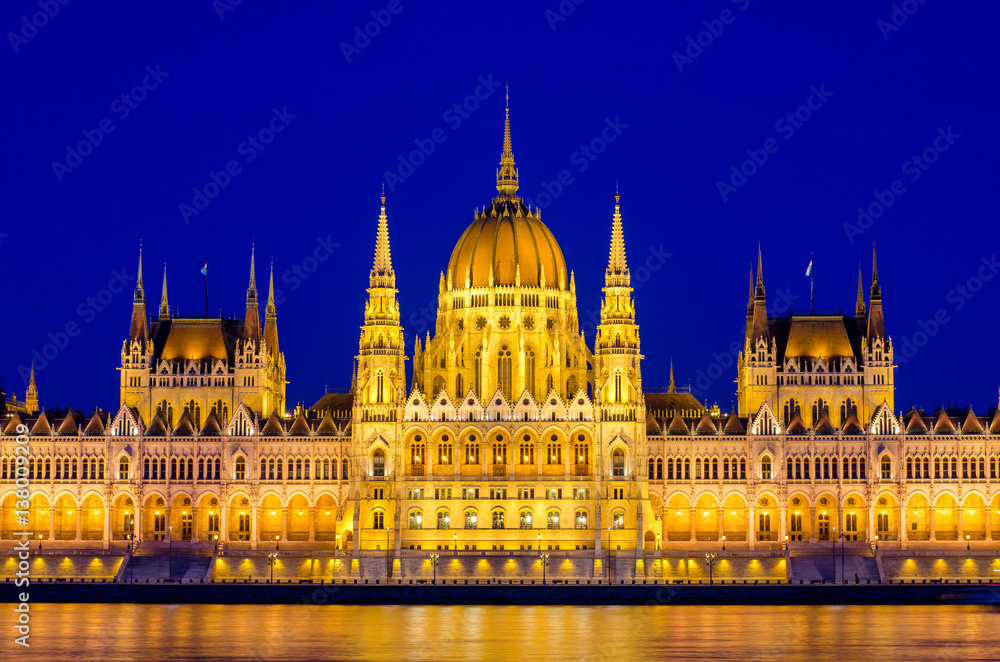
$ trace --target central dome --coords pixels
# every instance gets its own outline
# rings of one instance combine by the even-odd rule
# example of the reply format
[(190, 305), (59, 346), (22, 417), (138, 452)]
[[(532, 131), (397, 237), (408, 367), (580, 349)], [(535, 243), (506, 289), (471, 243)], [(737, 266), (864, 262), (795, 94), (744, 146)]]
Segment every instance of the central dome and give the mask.
[(518, 185), (518, 173), (512, 153), (508, 107), (505, 119), (503, 149), (497, 174), (498, 197), (481, 212), (477, 210), (474, 222), (465, 231), (454, 249), (449, 264), (449, 286), (456, 287), (528, 286), (566, 289), (566, 266), (561, 250), (550, 230), (540, 221), (540, 210), (531, 211), (517, 195)]
[[(516, 197), (511, 199), (497, 199), (480, 213), (459, 239), (449, 261), (449, 272), (456, 288), (465, 287), (467, 275), (470, 287), (516, 286), (518, 268), (520, 272), (520, 286), (540, 287), (544, 280), (545, 286), (566, 288), (566, 267), (562, 252), (553, 234), (540, 220), (538, 210), (532, 213), (522, 201)], [(492, 269), (493, 282), (489, 283)]]

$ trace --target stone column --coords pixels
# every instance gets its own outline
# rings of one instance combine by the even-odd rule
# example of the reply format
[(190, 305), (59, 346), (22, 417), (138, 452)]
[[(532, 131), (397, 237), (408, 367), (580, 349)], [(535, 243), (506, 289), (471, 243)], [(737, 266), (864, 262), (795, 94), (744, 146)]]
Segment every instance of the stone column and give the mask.
[(228, 542), (228, 507), (222, 506), (220, 514), (220, 525), (219, 538), (220, 542), (224, 543)]
[(55, 524), (56, 510), (54, 507), (49, 509), (49, 533), (48, 537), (50, 541), (55, 539)]
[(818, 540), (818, 520), (817, 509), (814, 507), (810, 507), (810, 518), (811, 524), (810, 537), (809, 539), (811, 543), (816, 543)]
[(111, 521), (111, 508), (107, 506), (104, 510), (103, 525), (103, 547), (107, 550), (110, 546), (110, 542), (112, 538)]
[(899, 538), (902, 549), (905, 549), (908, 536), (906, 516), (906, 507), (899, 507)]
[(166, 537), (165, 539), (168, 541), (172, 540), (172, 527), (171, 508), (168, 504), (165, 509), (165, 520), (166, 528), (164, 532)]
[(929, 525), (929, 541), (936, 541), (936, 513), (933, 504), (933, 500), (931, 500), (932, 505), (928, 508), (928, 512), (930, 520)]
[(724, 524), (724, 517), (725, 509), (721, 507), (717, 509), (718, 525), (718, 539), (720, 542), (725, 535)]
[(281, 541), (288, 541), (288, 535), (287, 531), (288, 527), (288, 507), (282, 507), (281, 512)]
[(957, 540), (961, 541), (965, 541), (964, 528), (964, 508), (960, 507), (956, 507), (957, 531)]
[(755, 548), (756, 531), (755, 522), (755, 506), (749, 505), (747, 509), (748, 517), (747, 535), (748, 549), (753, 551)]
[(258, 541), (259, 530), (258, 515), (258, 508), (256, 504), (251, 504), (251, 549), (256, 550)]
[(783, 503), (779, 505), (779, 516), (780, 520), (779, 529), (779, 542), (783, 543), (787, 534), (787, 521), (788, 517), (786, 504)]
[(985, 513), (985, 541), (992, 541), (992, 510), (987, 503)]
[(192, 504), (192, 526), (191, 543), (198, 543), (198, 527), (199, 523), (198, 518), (198, 508)]
[(83, 510), (82, 506), (77, 508), (75, 512), (76, 516), (76, 532), (75, 541), (82, 541), (82, 514)]
[(695, 507), (691, 507), (689, 510), (690, 540), (692, 543), (697, 541), (696, 529), (697, 515), (697, 511)]
[(310, 543), (315, 541), (315, 517), (316, 515), (314, 506), (308, 509), (309, 517), (309, 535), (308, 539)]
[(870, 542), (874, 540), (874, 536), (876, 535), (874, 523), (875, 515), (875, 507), (869, 502), (866, 507), (867, 511), (867, 520), (868, 524), (866, 528), (866, 540)]

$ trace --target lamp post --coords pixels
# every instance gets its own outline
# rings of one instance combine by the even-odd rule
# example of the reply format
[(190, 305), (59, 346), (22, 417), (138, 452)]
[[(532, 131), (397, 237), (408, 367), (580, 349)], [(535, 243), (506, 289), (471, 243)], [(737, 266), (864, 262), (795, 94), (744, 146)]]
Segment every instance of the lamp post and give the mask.
[(277, 549), (276, 551), (268, 554), (270, 570), (270, 579), (269, 583), (273, 583), (273, 570), (274, 564), (278, 555)]
[(543, 571), (543, 587), (546, 582), (546, 567), (549, 561), (550, 554), (546, 552), (539, 555)]
[(280, 535), (276, 535), (275, 537), (276, 541), (276, 551), (280, 550)]
[(836, 541), (837, 539), (836, 526), (832, 526), (832, 534), (831, 538), (832, 542), (832, 555), (833, 579), (833, 583), (836, 584)]
[(842, 562), (841, 567), (842, 573), (842, 580), (845, 585), (847, 582), (845, 567), (846, 541), (846, 535), (843, 533), (841, 533), (842, 547)]
[(609, 524), (608, 529), (608, 543), (607, 547), (608, 563), (608, 573), (609, 585), (612, 581), (612, 562), (611, 539), (611, 530), (612, 528)]
[[(133, 559), (129, 558), (130, 581), (130, 585), (134, 580), (134, 566)], [(128, 548), (130, 552), (132, 549), (132, 534), (128, 534), (128, 539), (129, 541)]]
[(707, 565), (709, 569), (710, 575), (710, 585), (713, 584), (713, 568), (715, 563), (716, 555), (713, 553), (706, 553), (705, 556)]
[(430, 553), (430, 559), (432, 564), (433, 570), (433, 575), (432, 584), (436, 584), (436, 567), (438, 563), (439, 554), (435, 553)]
[(335, 557), (339, 557), (340, 537), (340, 533), (336, 533), (335, 553)]
[(875, 545), (875, 549), (877, 552), (878, 548), (878, 535), (875, 535), (874, 539)]
[(537, 536), (538, 544), (538, 548), (539, 554), (541, 551), (541, 535), (540, 532)]
[(784, 538), (784, 551), (787, 551), (788, 549), (788, 535), (785, 535)]
[(722, 537), (722, 551), (725, 551), (725, 543), (726, 537), (724, 534)]
[(656, 544), (657, 556), (661, 556), (661, 545), (660, 540), (662, 535), (658, 533), (656, 537)]
[(172, 525), (168, 527), (168, 581), (172, 580)]
[(968, 534), (966, 534), (967, 547), (967, 551), (969, 551), (971, 550), (970, 543), (970, 535)]
[(454, 534), (454, 556), (457, 556), (458, 548), (457, 538), (457, 534), (458, 533)]

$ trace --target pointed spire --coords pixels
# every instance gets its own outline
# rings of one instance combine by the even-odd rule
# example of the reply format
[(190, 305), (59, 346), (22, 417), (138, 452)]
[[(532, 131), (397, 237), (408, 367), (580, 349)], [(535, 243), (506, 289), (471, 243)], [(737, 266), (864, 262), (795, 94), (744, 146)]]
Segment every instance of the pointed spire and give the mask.
[(385, 202), (384, 183), (381, 198), (380, 214), (378, 222), (374, 260), (372, 275), (373, 280), (376, 276), (391, 277), (394, 284), (394, 274), (391, 262), (391, 254)]
[(274, 278), (273, 259), (270, 266), (269, 289), (266, 310), (266, 317), (271, 318), (276, 316), (276, 310), (274, 294)]
[(256, 305), (257, 299), (257, 292), (255, 274), (255, 246), (252, 245), (249, 284), (247, 292), (247, 301), (248, 305), (252, 302)]
[(856, 318), (860, 320), (866, 315), (866, 309), (863, 294), (863, 285), (861, 265), (859, 261), (858, 283), (858, 287), (856, 305)]
[(881, 291), (878, 279), (876, 256), (874, 246), (873, 249), (873, 267), (872, 284), (870, 292), (868, 318), (868, 337), (873, 338), (877, 337), (886, 338), (886, 334), (883, 313)]
[(140, 240), (138, 263), (137, 281), (134, 300), (136, 302), (144, 302), (145, 300), (143, 282), (142, 255), (142, 244)]
[(668, 393), (675, 393), (675, 386), (673, 366), (673, 361), (671, 356), (670, 367), (670, 373), (668, 389)]
[(765, 293), (762, 270), (762, 253), (760, 244), (758, 244), (758, 258), (756, 282), (755, 298), (764, 299)]
[(26, 394), (25, 403), (25, 407), (26, 411), (29, 415), (37, 412), (39, 408), (38, 403), (38, 396), (35, 378), (34, 362), (32, 360), (29, 382)]
[(508, 85), (506, 99), (504, 136), (503, 143), (503, 149), (500, 161), (500, 166), (497, 172), (497, 189), (501, 197), (515, 197), (518, 189), (518, 173), (512, 151), (509, 115), (509, 87)]
[(747, 312), (748, 319), (753, 317), (754, 299), (754, 274), (753, 265), (751, 261), (749, 281), (749, 288)]
[(876, 254), (875, 249), (873, 245), (873, 270), (871, 292), (871, 299), (881, 298), (881, 292), (878, 278)]
[(168, 300), (167, 277), (166, 263), (164, 263), (164, 267), (162, 287), (161, 300), (159, 310), (159, 319), (164, 320), (170, 318), (170, 312)]
[(606, 286), (628, 286), (630, 282), (630, 274), (628, 269), (620, 206), (620, 195), (616, 185), (615, 202), (615, 208), (613, 219), (612, 233), (608, 267), (606, 273)]

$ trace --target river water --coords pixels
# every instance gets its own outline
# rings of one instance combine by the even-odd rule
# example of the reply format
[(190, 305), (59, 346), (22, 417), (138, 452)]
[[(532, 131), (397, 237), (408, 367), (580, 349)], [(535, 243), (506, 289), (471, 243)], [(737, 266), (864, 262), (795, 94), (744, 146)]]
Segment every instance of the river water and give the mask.
[(975, 606), (666, 606), (644, 607), (490, 606), (373, 606), (39, 604), (31, 605), (31, 651), (14, 645), (9, 608), (5, 604), (0, 655), (2, 661), (28, 659), (70, 662), (93, 660), (347, 660), (613, 660), (620, 662), (647, 660), (836, 660), (840, 662), (886, 660), (1000, 660), (1000, 610)]

